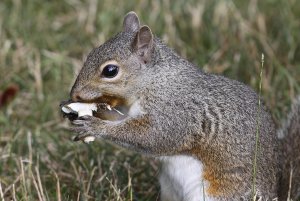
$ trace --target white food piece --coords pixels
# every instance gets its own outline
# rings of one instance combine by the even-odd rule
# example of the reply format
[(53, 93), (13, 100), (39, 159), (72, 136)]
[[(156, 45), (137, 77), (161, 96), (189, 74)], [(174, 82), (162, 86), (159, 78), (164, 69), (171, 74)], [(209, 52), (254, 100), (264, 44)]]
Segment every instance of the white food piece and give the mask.
[(92, 116), (93, 111), (97, 111), (97, 105), (94, 103), (81, 103), (75, 102), (77, 103), (71, 103), (62, 107), (62, 111), (65, 113), (78, 113), (78, 117), (84, 116), (87, 115)]
[(86, 143), (92, 142), (96, 139), (95, 138), (94, 136), (88, 136), (86, 137), (82, 140)]
[(68, 114), (72, 112), (72, 109), (67, 106), (64, 106), (61, 108), (64, 113)]
[(78, 117), (85, 116), (85, 115), (92, 116), (93, 116), (93, 110), (79, 110), (78, 113)]

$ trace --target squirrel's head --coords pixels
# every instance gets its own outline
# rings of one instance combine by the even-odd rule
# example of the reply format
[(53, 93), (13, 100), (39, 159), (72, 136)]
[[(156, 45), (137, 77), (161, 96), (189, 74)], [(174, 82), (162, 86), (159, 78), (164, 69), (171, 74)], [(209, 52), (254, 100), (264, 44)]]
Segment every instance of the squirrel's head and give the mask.
[(104, 102), (114, 107), (121, 105), (125, 105), (130, 106), (138, 97), (138, 92), (137, 87), (141, 87), (141, 76), (143, 76), (143, 69), (147, 68), (153, 61), (153, 53), (154, 45), (152, 32), (148, 26), (141, 26), (137, 15), (133, 12), (129, 12), (124, 18), (122, 31), (99, 47), (90, 52), (72, 88), (70, 95), (72, 100), (76, 102)]

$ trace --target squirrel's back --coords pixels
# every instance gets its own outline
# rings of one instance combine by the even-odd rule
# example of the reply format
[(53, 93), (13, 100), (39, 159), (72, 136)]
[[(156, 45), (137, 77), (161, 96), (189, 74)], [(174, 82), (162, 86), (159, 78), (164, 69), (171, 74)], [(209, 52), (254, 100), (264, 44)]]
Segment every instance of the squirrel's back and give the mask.
[(281, 149), (280, 154), (280, 164), (282, 173), (280, 179), (279, 196), (280, 200), (286, 200), (289, 198), (296, 201), (300, 199), (300, 96), (298, 96), (293, 105), (291, 111), (288, 116), (287, 119), (282, 128), (278, 133), (280, 140)]
[[(272, 199), (276, 197), (277, 181), (278, 172), (277, 167), (277, 139), (274, 124), (270, 115), (265, 106), (261, 103), (261, 108), (258, 107), (258, 95), (249, 87), (240, 82), (218, 75), (206, 73), (200, 70), (165, 47), (156, 41), (164, 60), (158, 62), (150, 69), (154, 74), (143, 79), (147, 93), (147, 107), (151, 108), (151, 112), (157, 122), (169, 122), (172, 127), (176, 127), (176, 131), (170, 128), (161, 130), (166, 131), (162, 135), (165, 140), (169, 140), (171, 145), (160, 153), (191, 155), (203, 163), (203, 176), (210, 184), (207, 192), (216, 197), (227, 197), (227, 200), (234, 200), (243, 196), (247, 198), (251, 196), (251, 189), (253, 181), (253, 162), (255, 153), (256, 131), (258, 122), (260, 127), (260, 148), (257, 158), (256, 181), (256, 190), (259, 196), (263, 196), (262, 199)], [(230, 192), (236, 195), (230, 198)], [(186, 146), (179, 146), (186, 143)], [(173, 147), (176, 151), (172, 152)], [(155, 82), (152, 81), (155, 76)]]

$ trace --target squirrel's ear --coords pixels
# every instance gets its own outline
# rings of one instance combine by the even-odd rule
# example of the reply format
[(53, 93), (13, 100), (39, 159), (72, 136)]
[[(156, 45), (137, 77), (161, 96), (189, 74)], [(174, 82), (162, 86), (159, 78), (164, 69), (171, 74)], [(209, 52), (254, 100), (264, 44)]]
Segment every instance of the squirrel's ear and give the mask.
[(145, 25), (141, 27), (136, 36), (134, 44), (134, 48), (137, 52), (138, 54), (145, 63), (149, 62), (151, 58), (151, 54), (153, 45), (153, 35), (149, 27)]
[(126, 32), (137, 32), (139, 30), (140, 26), (139, 19), (135, 12), (132, 11), (130, 12), (124, 17), (123, 26), (123, 31)]

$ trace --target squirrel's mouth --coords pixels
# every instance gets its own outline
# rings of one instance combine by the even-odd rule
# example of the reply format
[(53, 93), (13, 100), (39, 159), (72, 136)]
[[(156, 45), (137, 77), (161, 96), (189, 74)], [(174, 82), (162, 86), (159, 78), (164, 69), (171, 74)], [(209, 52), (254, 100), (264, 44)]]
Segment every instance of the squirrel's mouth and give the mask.
[(94, 116), (103, 120), (116, 121), (124, 119), (128, 116), (128, 112), (131, 106), (131, 105), (126, 104), (126, 102), (124, 99), (115, 97), (107, 96), (103, 96), (94, 100), (75, 102), (71, 100), (61, 102), (60, 106), (63, 114), (67, 118), (72, 121), (76, 119), (81, 116), (87, 115)]

